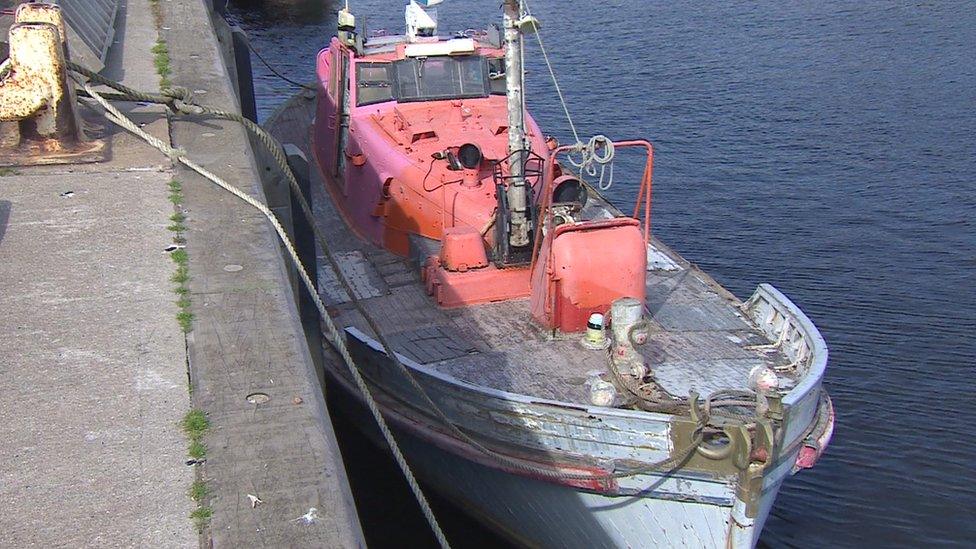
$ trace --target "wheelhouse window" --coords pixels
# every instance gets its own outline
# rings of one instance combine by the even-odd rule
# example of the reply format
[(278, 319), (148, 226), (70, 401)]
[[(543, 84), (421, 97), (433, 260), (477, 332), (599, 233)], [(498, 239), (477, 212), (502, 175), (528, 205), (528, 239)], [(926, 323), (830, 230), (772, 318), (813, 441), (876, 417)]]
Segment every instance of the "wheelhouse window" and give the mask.
[(393, 100), (393, 89), (391, 73), (391, 65), (387, 63), (356, 63), (357, 107), (382, 102)]
[(396, 99), (401, 102), (480, 97), (486, 97), (489, 92), (489, 83), (485, 58), (477, 56), (451, 57), (440, 56), (435, 57), (403, 59), (394, 63)]

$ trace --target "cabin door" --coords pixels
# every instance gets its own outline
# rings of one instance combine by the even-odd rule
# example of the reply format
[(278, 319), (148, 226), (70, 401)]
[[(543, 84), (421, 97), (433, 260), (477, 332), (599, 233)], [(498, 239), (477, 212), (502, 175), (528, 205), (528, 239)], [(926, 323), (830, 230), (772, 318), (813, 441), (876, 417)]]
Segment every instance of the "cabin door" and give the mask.
[(347, 73), (349, 60), (344, 51), (334, 42), (326, 53), (325, 63), (327, 80), (323, 81), (324, 97), (320, 97), (317, 117), (322, 123), (316, 123), (317, 152), (322, 167), (326, 175), (340, 189), (345, 191), (344, 181), (344, 156), (342, 152), (346, 143), (348, 128), (348, 113)]

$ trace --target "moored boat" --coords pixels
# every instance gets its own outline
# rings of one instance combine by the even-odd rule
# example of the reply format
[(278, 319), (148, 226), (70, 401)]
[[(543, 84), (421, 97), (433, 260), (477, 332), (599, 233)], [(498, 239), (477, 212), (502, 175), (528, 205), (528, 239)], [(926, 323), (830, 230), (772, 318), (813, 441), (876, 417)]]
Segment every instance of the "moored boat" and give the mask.
[[(416, 473), (429, 485), (516, 541), (530, 546), (754, 546), (782, 482), (795, 471), (812, 466), (829, 441), (834, 413), (821, 385), (827, 362), (827, 347), (813, 323), (782, 293), (764, 284), (744, 303), (653, 236), (650, 222), (654, 147), (645, 140), (614, 141), (601, 137), (563, 147), (545, 135), (525, 108), (522, 39), (539, 24), (516, 0), (505, 1), (503, 28), (438, 38), (432, 11), (412, 1), (406, 6), (406, 33), (401, 36), (362, 36), (348, 11), (340, 12), (339, 34), (317, 57), (317, 98), (295, 98), (268, 123), (273, 133), (306, 149), (316, 165), (322, 191), (315, 221), (330, 238), (329, 252), (340, 273), (324, 269), (319, 287), (364, 376)], [(636, 205), (625, 214), (600, 194), (596, 174), (611, 171), (616, 151), (637, 150), (645, 156)], [(358, 393), (336, 354), (325, 366), (331, 385), (356, 400)], [(296, 128), (311, 124), (308, 140)]]

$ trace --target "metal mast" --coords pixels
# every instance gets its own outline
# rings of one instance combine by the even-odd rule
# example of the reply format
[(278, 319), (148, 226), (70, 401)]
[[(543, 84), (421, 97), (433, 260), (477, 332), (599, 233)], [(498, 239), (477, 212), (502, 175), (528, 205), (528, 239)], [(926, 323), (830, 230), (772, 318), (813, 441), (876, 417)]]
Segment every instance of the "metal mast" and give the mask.
[(508, 120), (508, 142), (510, 183), (506, 192), (508, 208), (508, 244), (510, 248), (520, 248), (529, 245), (531, 230), (528, 212), (528, 200), (526, 184), (523, 170), (527, 145), (525, 137), (523, 79), (523, 70), (522, 33), (519, 26), (523, 15), (520, 0), (504, 0), (504, 31)]

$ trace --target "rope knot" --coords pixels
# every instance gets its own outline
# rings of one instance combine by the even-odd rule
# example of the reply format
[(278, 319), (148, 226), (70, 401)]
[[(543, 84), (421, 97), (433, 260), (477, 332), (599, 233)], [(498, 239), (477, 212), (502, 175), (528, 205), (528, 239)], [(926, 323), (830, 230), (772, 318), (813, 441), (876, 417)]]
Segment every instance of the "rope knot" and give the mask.
[(199, 114), (202, 112), (195, 105), (193, 92), (189, 88), (179, 86), (163, 88), (159, 94), (166, 99), (166, 104), (174, 113), (191, 114)]
[(177, 100), (181, 100), (188, 103), (193, 102), (194, 95), (188, 88), (180, 86), (174, 86), (161, 89), (160, 94), (163, 96)]

